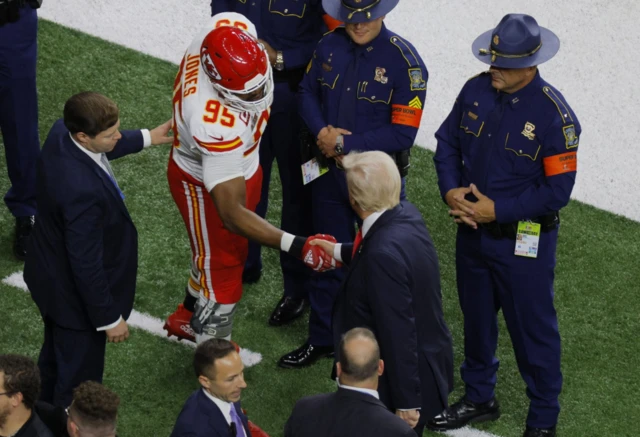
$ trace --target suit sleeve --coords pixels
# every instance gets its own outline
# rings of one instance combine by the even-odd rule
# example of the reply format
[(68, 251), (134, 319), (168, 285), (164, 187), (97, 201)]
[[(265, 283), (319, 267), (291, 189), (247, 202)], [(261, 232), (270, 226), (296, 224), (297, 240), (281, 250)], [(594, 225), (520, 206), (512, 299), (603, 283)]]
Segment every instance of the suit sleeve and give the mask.
[(548, 129), (543, 141), (542, 160), (545, 175), (543, 183), (533, 184), (526, 190), (517, 196), (495, 200), (495, 208), (496, 220), (500, 223), (508, 223), (541, 216), (559, 210), (568, 204), (575, 181), (577, 172), (577, 153), (580, 130), (580, 126), (577, 122), (565, 123), (558, 118)]
[[(427, 71), (423, 64), (416, 66), (410, 66), (406, 62), (397, 74), (397, 78), (394, 82), (391, 100), (391, 116), (388, 124), (377, 129), (368, 130), (364, 132), (344, 136), (344, 154), (354, 150), (363, 151), (373, 151), (377, 150), (392, 153), (409, 149), (413, 146), (419, 128), (422, 115), (422, 106), (425, 102), (426, 92)], [(411, 80), (411, 72), (420, 72), (415, 75), (416, 81)], [(422, 80), (421, 84), (416, 83), (418, 75)]]
[(321, 61), (319, 57), (321, 52), (321, 44), (319, 44), (307, 68), (307, 70), (299, 86), (298, 99), (299, 113), (313, 135), (317, 137), (318, 134), (327, 124), (322, 113), (321, 100), (321, 86), (319, 81), (321, 68)]
[(443, 199), (449, 190), (460, 187), (462, 182), (462, 171), (463, 165), (459, 139), (459, 128), (461, 117), (461, 112), (460, 97), (458, 97), (451, 111), (438, 130), (435, 135), (437, 142), (436, 152), (433, 157), (438, 178), (438, 185)]
[(381, 356), (385, 363), (385, 372), (390, 380), (391, 394), (393, 405), (398, 409), (413, 409), (420, 408), (422, 404), (421, 400), (417, 340), (417, 334), (412, 303), (412, 294), (409, 281), (409, 274), (405, 265), (395, 256), (387, 252), (380, 251), (367, 258), (369, 268), (367, 280), (371, 305), (376, 326), (377, 339), (380, 345)]
[(103, 266), (103, 232), (105, 211), (95, 194), (89, 191), (81, 191), (70, 199), (63, 207), (65, 227), (64, 235), (67, 254), (77, 290), (84, 304), (90, 321), (95, 328), (106, 326), (111, 324), (121, 316), (115, 307), (106, 273)]
[(142, 132), (139, 130), (130, 130), (126, 131), (121, 131), (122, 137), (116, 144), (115, 148), (110, 152), (106, 154), (108, 159), (112, 160), (120, 158), (126, 155), (139, 152), (143, 149), (144, 143)]

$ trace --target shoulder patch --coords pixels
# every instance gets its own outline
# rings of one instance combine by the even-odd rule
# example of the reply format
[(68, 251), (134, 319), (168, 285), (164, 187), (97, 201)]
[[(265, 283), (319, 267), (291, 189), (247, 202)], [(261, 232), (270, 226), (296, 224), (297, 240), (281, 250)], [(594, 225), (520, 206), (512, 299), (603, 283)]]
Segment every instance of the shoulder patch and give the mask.
[(426, 82), (423, 78), (422, 74), (422, 70), (421, 66), (416, 68), (408, 68), (408, 72), (410, 79), (410, 87), (411, 91), (422, 91), (426, 90)]
[[(546, 96), (553, 102), (557, 109), (562, 119), (562, 123), (566, 124), (574, 122), (569, 109), (561, 97), (549, 86), (545, 85), (542, 89)], [(575, 127), (574, 132), (575, 134)]]
[(409, 67), (417, 67), (421, 66), (420, 60), (416, 55), (413, 48), (406, 42), (401, 38), (395, 35), (390, 38), (390, 42), (399, 49), (402, 55), (407, 63)]
[(578, 147), (579, 141), (574, 124), (563, 127), (563, 133), (565, 138), (566, 148), (569, 149), (573, 148)]

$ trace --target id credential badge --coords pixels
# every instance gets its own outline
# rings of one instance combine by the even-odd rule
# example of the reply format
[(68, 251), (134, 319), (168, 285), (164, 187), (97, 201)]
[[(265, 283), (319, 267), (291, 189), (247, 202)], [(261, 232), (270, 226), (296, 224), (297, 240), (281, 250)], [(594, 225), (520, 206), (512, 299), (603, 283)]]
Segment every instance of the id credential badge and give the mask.
[(534, 223), (527, 221), (519, 221), (518, 223), (515, 248), (515, 255), (533, 258), (537, 258), (538, 248), (541, 230), (541, 225), (538, 223)]
[(329, 167), (320, 167), (315, 157), (301, 165), (302, 169), (303, 184), (305, 185), (323, 175), (329, 171)]

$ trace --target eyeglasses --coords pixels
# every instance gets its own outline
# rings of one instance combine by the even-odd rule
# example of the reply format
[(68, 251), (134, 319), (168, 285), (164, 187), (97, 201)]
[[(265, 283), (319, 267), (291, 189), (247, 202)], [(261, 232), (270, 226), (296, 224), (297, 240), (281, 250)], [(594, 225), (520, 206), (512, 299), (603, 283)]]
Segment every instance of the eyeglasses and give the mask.
[(12, 392), (2, 392), (4, 393), (0, 393), (0, 397), (1, 395), (5, 395), (9, 397), (14, 395), (16, 393)]

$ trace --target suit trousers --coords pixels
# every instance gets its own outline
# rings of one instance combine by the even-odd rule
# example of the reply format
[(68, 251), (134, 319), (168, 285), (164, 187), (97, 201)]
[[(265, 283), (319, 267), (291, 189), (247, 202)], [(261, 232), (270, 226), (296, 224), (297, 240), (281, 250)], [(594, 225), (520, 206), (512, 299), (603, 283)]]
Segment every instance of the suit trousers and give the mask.
[(83, 382), (91, 380), (93, 381), (102, 382), (104, 367), (106, 339), (106, 334), (103, 330), (99, 332), (94, 329), (86, 330), (73, 330), (58, 325), (49, 318), (44, 317), (44, 342), (39, 356), (38, 365), (41, 375), (41, 391), (40, 400), (64, 408), (71, 404), (73, 396), (73, 389)]
[(493, 399), (499, 362), (495, 355), (498, 337), (497, 312), (502, 309), (508, 331), (511, 338), (519, 371), (527, 386), (527, 394), (530, 399), (530, 407), (527, 422), (530, 427), (545, 428), (555, 426), (560, 409), (558, 399), (562, 384), (562, 376), (560, 368), (560, 338), (556, 311), (553, 304), (554, 296), (553, 285), (557, 236), (558, 230), (541, 233), (537, 258), (528, 258), (514, 255), (515, 240), (507, 238), (495, 239), (485, 230), (481, 228), (476, 231), (462, 227), (458, 230), (456, 254), (457, 277), (459, 298), (464, 318), (464, 333), (465, 359), (461, 367), (461, 375), (465, 385), (465, 395), (469, 401), (481, 403)]

